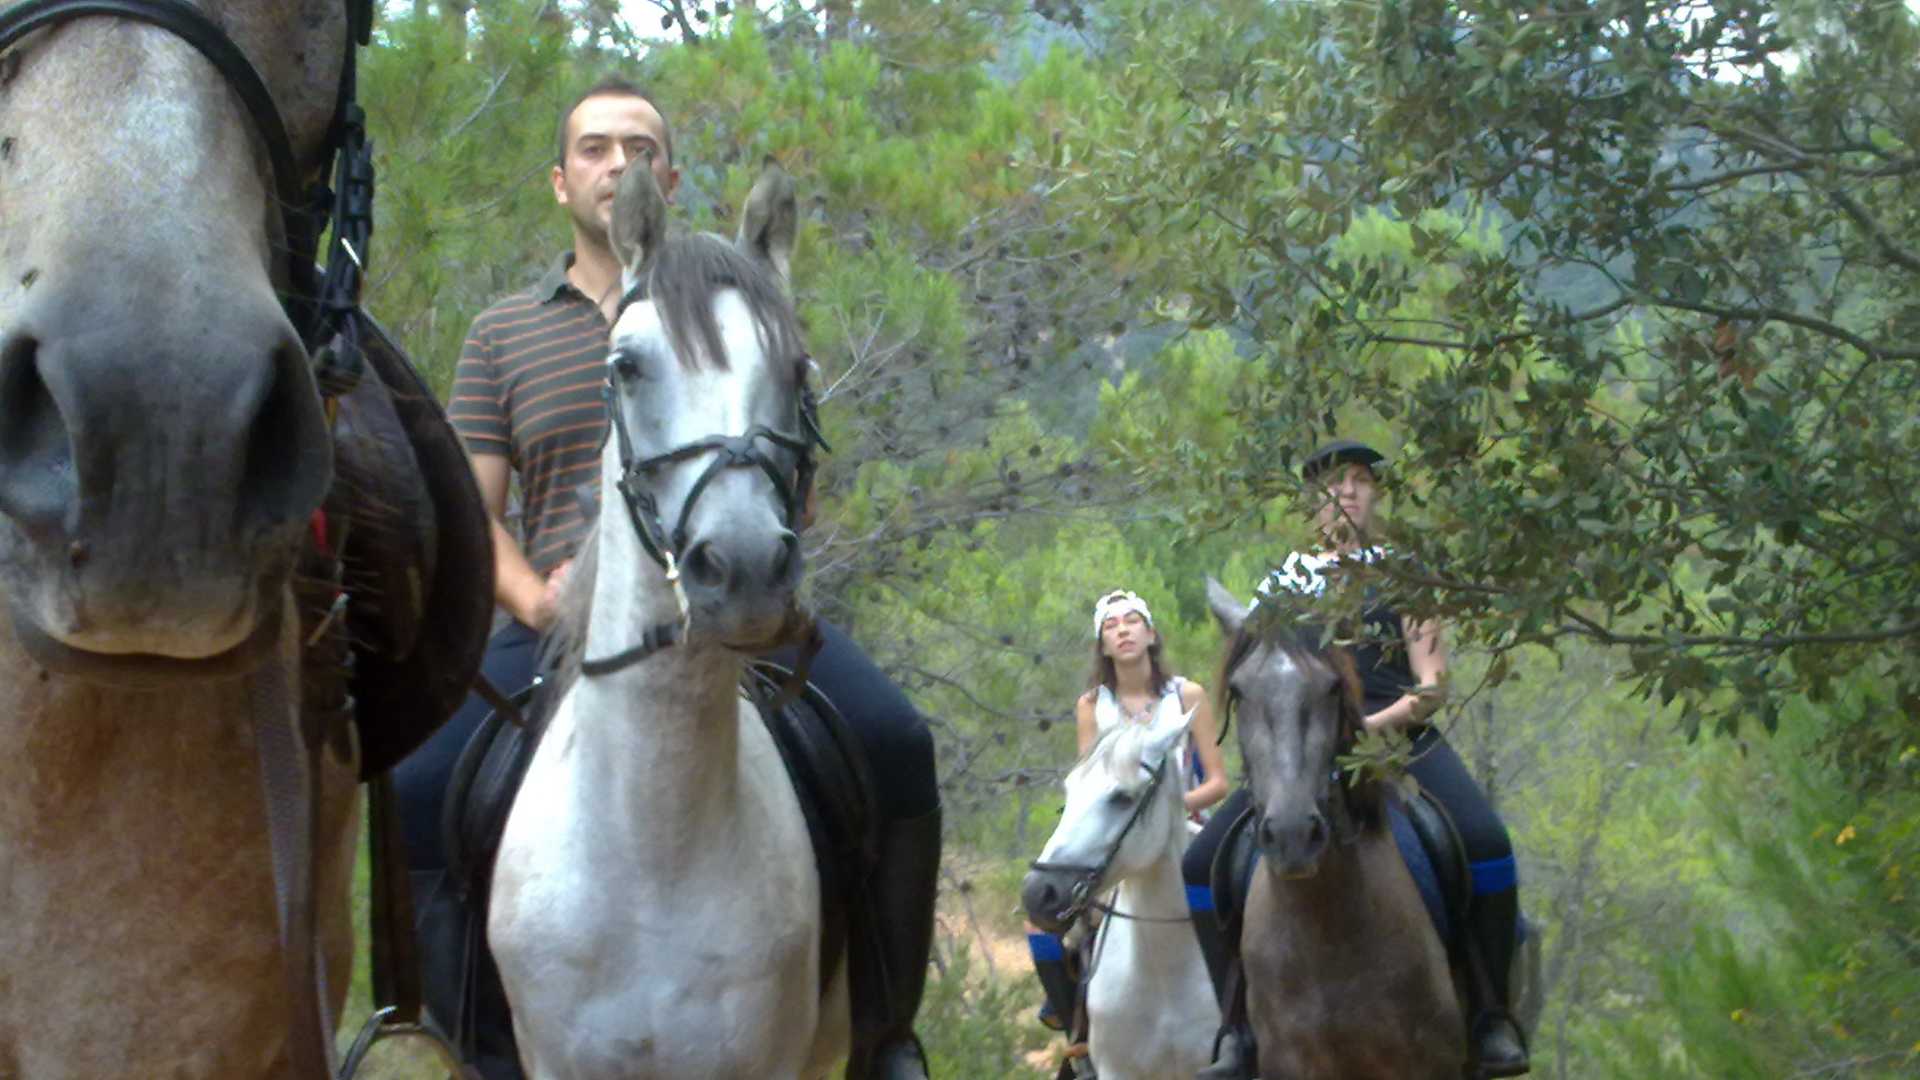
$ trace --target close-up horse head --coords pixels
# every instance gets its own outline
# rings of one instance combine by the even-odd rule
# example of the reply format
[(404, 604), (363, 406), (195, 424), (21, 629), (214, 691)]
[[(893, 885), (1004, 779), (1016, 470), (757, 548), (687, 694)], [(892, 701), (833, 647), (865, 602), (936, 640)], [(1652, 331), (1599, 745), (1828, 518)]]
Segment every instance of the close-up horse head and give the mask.
[(1185, 842), (1179, 758), (1191, 713), (1149, 725), (1127, 725), (1111, 729), (1065, 777), (1066, 802), (1060, 822), (1022, 884), (1022, 903), (1032, 923), (1049, 932), (1064, 932), (1090, 900), (1163, 856), (1173, 835)]
[(1358, 734), (1358, 701), (1338, 654), (1324, 654), (1306, 644), (1280, 620), (1250, 620), (1251, 611), (1211, 578), (1207, 584), (1209, 605), (1229, 643), (1221, 681), (1237, 725), (1249, 783), (1257, 809), (1255, 834), (1262, 853), (1279, 874), (1289, 877), (1313, 876), (1333, 839), (1351, 824), (1349, 804), (1353, 798), (1337, 760)]
[(649, 169), (629, 169), (623, 176), (615, 201), (610, 233), (624, 269), (626, 299), (612, 335), (607, 392), (613, 429), (606, 453), (619, 455), (616, 489), (603, 492), (603, 507), (626, 521), (655, 564), (680, 574), (694, 635), (736, 645), (768, 641), (786, 624), (800, 578), (802, 558), (797, 533), (810, 479), (815, 431), (804, 391), (808, 363), (784, 277), (794, 240), (794, 188), (787, 174), (771, 166), (749, 196), (737, 241), (667, 228), (665, 202)]
[[(331, 462), (326, 426), (305, 347), (281, 300), (312, 251), (289, 251), (283, 203), (322, 167), (349, 46), (348, 6), (338, 0), (157, 2), (133, 14), (83, 0), (44, 0), (8, 10), (11, 43), (0, 64), (0, 389), (0, 575), (18, 634), (42, 663), (62, 670), (140, 657), (195, 661), (218, 657), (272, 632), (301, 531), (329, 485)], [(249, 64), (270, 100), (247, 92)], [(285, 141), (269, 133), (277, 114)]]

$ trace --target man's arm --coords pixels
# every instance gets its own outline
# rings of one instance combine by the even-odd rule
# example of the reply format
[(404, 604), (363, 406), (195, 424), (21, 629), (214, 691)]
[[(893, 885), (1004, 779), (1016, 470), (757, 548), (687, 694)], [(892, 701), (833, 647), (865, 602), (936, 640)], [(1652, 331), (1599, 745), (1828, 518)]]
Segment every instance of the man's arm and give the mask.
[(543, 577), (533, 568), (516, 540), (503, 524), (510, 478), (510, 463), (505, 455), (469, 453), (470, 462), (488, 514), (495, 561), (496, 602), (512, 616), (536, 630), (545, 630), (553, 621), (558, 585), (562, 575), (557, 572), (552, 580)]

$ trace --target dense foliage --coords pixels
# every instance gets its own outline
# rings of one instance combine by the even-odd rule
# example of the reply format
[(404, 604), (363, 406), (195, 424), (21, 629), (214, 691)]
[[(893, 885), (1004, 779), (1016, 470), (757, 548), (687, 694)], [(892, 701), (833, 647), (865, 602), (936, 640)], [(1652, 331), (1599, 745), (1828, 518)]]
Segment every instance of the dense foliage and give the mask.
[(1528, 913), (1545, 930), (1545, 997), (1535, 1038), (1537, 1073), (1555, 1076), (1893, 1076), (1920, 1062), (1920, 910), (1909, 886), (1920, 865), (1919, 465), (1920, 35), (1905, 3), (1372, 2), (776, 1), (751, 10), (680, 0), (421, 0), (385, 7), (364, 80), (382, 172), (370, 302), (444, 389), (468, 319), (494, 297), (534, 279), (567, 239), (546, 184), (559, 109), (599, 74), (618, 71), (650, 87), (673, 125), (686, 219), (722, 231), (766, 155), (799, 178), (805, 209), (795, 288), (823, 379), (830, 458), (808, 568), (818, 606), (852, 628), (933, 719), (951, 828), (941, 961), (925, 1027), (943, 1076), (1033, 1076), (1036, 1046), (1011, 890), (1048, 831), (1091, 653), (1086, 614), (1095, 595), (1122, 585), (1149, 597), (1178, 669), (1210, 684), (1218, 643), (1200, 597), (1204, 573), (1244, 593), (1280, 553), (1307, 543), (1293, 464), (1324, 436), (1356, 433), (1390, 450), (1390, 539), (1410, 557), (1391, 586), (1408, 609), (1447, 616), (1458, 656), (1449, 732), (1514, 824)]

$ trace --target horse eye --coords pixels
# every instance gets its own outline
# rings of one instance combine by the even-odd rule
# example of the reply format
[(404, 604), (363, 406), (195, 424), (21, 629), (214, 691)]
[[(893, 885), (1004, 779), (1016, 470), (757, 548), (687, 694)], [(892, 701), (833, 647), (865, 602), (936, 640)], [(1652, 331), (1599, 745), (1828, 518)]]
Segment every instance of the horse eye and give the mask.
[(613, 365), (616, 374), (622, 378), (630, 379), (638, 377), (640, 369), (637, 361), (632, 354), (624, 351), (614, 354)]
[(1113, 806), (1124, 808), (1132, 805), (1136, 800), (1136, 796), (1129, 792), (1121, 791), (1112, 793), (1109, 797), (1109, 801)]

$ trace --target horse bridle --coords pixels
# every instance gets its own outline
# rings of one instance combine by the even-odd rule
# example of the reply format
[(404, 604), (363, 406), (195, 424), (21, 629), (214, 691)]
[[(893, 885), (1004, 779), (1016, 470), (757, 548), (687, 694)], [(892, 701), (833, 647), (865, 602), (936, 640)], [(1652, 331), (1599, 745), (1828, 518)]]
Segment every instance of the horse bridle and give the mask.
[[(1077, 879), (1069, 895), (1069, 905), (1056, 915), (1063, 925), (1069, 925), (1090, 907), (1099, 906), (1110, 914), (1114, 914), (1111, 908), (1096, 904), (1094, 898), (1099, 887), (1131, 832), (1153, 803), (1174, 755), (1168, 754), (1153, 771), (1148, 784), (1120, 831), (1097, 864), (1060, 863), (1037, 860), (1030, 863), (1030, 869), (1042, 872), (1074, 875)], [(1119, 913), (1124, 917), (1143, 918)]]
[[(639, 643), (612, 656), (582, 659), (581, 673), (593, 677), (620, 671), (684, 640), (689, 615), (677, 556), (686, 546), (690, 515), (700, 495), (724, 470), (757, 467), (768, 479), (784, 505), (786, 528), (798, 532), (817, 467), (815, 449), (832, 452), (819, 425), (817, 400), (802, 374), (798, 407), (799, 435), (789, 434), (759, 423), (737, 436), (712, 435), (645, 458), (639, 458), (619, 398), (621, 384), (639, 376), (632, 358), (615, 354), (601, 392), (610, 420), (609, 434), (617, 440), (621, 474), (616, 483), (629, 520), (644, 550), (666, 574), (679, 607), (679, 621), (646, 628)], [(671, 532), (666, 527), (655, 498), (643, 485), (643, 480), (661, 468), (708, 454), (714, 456), (689, 490)], [(794, 453), (797, 465), (791, 482), (760, 444), (764, 443)], [(622, 299), (622, 308), (646, 297), (644, 280)], [(803, 374), (812, 361), (803, 356), (797, 362)]]
[[(363, 111), (357, 102), (357, 47), (369, 44), (373, 14), (373, 0), (346, 0), (348, 37), (334, 113), (324, 140), (325, 155), (335, 163), (334, 188), (320, 180), (304, 190), (285, 121), (262, 77), (220, 25), (186, 0), (21, 0), (0, 11), (0, 53), (35, 30), (80, 17), (110, 17), (149, 24), (170, 33), (198, 50), (238, 95), (266, 148), (283, 223), (287, 283), (281, 297), (291, 322), (315, 360), (323, 389), (358, 374), (360, 361), (358, 330), (350, 316), (357, 311), (372, 224), (374, 171)], [(324, 274), (317, 274), (318, 239), (331, 222), (333, 233)]]

